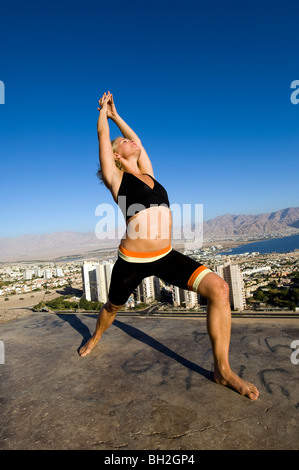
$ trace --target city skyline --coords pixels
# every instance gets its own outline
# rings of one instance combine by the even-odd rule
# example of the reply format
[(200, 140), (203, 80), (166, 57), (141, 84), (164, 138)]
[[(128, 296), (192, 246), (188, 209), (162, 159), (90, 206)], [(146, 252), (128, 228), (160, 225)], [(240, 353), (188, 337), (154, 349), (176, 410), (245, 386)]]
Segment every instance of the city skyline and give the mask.
[[(202, 204), (204, 221), (225, 214), (250, 214), (269, 213), (284, 208), (298, 206), (297, 184), (298, 162), (297, 156), (299, 104), (291, 101), (292, 83), (298, 79), (297, 16), (299, 5), (289, 0), (280, 5), (254, 1), (249, 5), (241, 5), (236, 1), (207, 3), (187, 1), (183, 8), (179, 3), (163, 1), (158, 3), (153, 2), (150, 9), (136, 1), (125, 5), (117, 1), (106, 4), (89, 2), (69, 8), (66, 2), (54, 2), (47, 6), (33, 1), (29, 5), (19, 2), (2, 6), (0, 81), (5, 85), (5, 103), (0, 106), (1, 202), (0, 238), (71, 230), (81, 232), (94, 231), (98, 220), (94, 212), (99, 204), (113, 204), (110, 192), (95, 178), (98, 167), (98, 146), (96, 128), (98, 100), (104, 91), (112, 91), (118, 112), (140, 137), (152, 161), (156, 179), (166, 187), (171, 204)], [(111, 139), (120, 133), (111, 122)]]
[[(27, 300), (32, 302), (31, 298), (37, 296), (33, 303), (41, 308), (46, 306), (45, 300), (53, 300), (53, 295), (61, 294), (50, 308), (58, 309), (81, 308), (78, 304), (79, 300), (105, 302), (108, 293), (112, 269), (115, 262), (115, 257), (104, 260), (94, 259), (64, 262), (45, 262), (41, 264), (36, 262), (8, 264), (0, 267), (0, 302), (12, 301), (14, 306), (21, 305)], [(230, 301), (232, 310), (236, 312), (246, 310), (254, 311), (261, 308), (277, 310), (286, 308), (291, 310), (296, 308), (296, 290), (295, 279), (297, 275), (298, 257), (298, 250), (287, 253), (269, 253), (265, 254), (257, 252), (239, 254), (231, 257), (221, 253), (221, 246), (214, 246), (208, 249), (185, 252), (195, 260), (200, 259), (206, 264), (211, 266), (228, 284), (230, 288)], [(159, 310), (163, 311), (178, 307), (186, 309), (205, 309), (206, 305), (197, 292), (185, 290), (166, 283), (162, 279), (152, 276), (143, 280), (129, 298), (126, 304), (126, 308), (131, 309), (140, 304), (141, 308), (145, 304), (159, 303)], [(82, 308), (87, 308), (91, 305), (81, 304)], [(24, 298), (17, 295), (26, 294)], [(62, 300), (67, 302), (61, 304)]]

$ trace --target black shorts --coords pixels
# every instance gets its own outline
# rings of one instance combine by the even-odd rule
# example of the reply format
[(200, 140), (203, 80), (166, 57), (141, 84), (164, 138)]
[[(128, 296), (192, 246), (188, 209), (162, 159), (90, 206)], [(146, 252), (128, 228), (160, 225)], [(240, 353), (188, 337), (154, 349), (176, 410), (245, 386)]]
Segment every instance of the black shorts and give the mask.
[(112, 273), (108, 297), (109, 301), (116, 306), (124, 305), (130, 296), (145, 277), (155, 276), (172, 285), (188, 290), (197, 291), (199, 284), (204, 276), (210, 272), (210, 269), (187, 256), (175, 250), (170, 246), (164, 249), (154, 252), (147, 252), (143, 253), (130, 251), (119, 245), (118, 258), (113, 268)]

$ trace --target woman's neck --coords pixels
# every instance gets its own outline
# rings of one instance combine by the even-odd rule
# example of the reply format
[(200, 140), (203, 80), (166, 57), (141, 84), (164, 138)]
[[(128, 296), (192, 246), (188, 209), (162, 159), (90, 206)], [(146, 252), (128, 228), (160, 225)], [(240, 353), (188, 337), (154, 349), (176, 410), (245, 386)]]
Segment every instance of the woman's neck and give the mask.
[(124, 171), (135, 174), (142, 174), (139, 167), (138, 166), (137, 161), (136, 164), (129, 164), (129, 163), (124, 165), (123, 163)]

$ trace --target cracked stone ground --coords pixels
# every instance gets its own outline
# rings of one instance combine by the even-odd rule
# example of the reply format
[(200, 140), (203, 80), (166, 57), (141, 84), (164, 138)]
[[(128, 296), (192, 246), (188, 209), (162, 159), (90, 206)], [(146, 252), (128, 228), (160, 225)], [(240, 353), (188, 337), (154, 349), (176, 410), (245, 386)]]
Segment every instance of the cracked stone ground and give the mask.
[(230, 360), (232, 368), (242, 377), (256, 384), (261, 396), (254, 402), (212, 381), (212, 354), (204, 319), (119, 317), (105, 334), (91, 355), (81, 359), (76, 351), (94, 330), (96, 315), (58, 315), (37, 313), (27, 317), (1, 324), (0, 337), (5, 346), (5, 364), (0, 365), (1, 384), (0, 388), (1, 410), (0, 449), (88, 449), (121, 450), (272, 449), (298, 449), (298, 418), (299, 410), (298, 377), (299, 365), (291, 364), (291, 342), (299, 337), (299, 325), (293, 320), (269, 320), (233, 319)]

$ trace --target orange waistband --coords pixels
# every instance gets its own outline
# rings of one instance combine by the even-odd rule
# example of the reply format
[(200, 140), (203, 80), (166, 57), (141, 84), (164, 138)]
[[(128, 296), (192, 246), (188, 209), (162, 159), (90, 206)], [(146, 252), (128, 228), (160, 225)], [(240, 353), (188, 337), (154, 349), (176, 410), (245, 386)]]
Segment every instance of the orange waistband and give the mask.
[(153, 258), (157, 256), (160, 256), (167, 252), (171, 250), (171, 245), (165, 248), (158, 250), (150, 252), (137, 252), (129, 250), (128, 250), (121, 245), (119, 245), (119, 251), (124, 255), (129, 257), (140, 258)]

